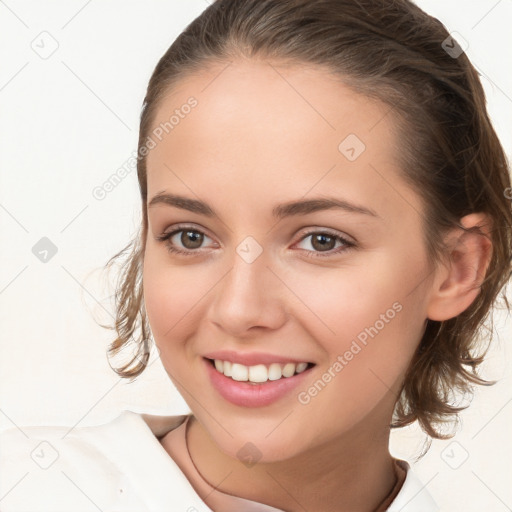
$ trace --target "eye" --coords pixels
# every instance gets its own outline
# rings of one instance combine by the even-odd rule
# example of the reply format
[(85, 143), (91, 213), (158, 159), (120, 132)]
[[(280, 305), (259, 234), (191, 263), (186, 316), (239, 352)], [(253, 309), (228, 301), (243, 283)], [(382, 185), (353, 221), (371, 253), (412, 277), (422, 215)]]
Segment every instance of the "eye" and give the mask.
[(171, 253), (175, 253), (189, 256), (202, 251), (198, 251), (205, 239), (205, 238), (211, 240), (203, 231), (191, 226), (180, 226), (169, 233), (165, 233), (157, 237), (156, 236), (157, 241), (164, 242), (168, 251)]
[[(306, 233), (300, 241), (300, 242), (307, 246), (300, 249), (306, 250), (306, 255), (313, 258), (320, 257), (326, 257), (341, 253), (354, 248), (356, 244), (337, 234), (326, 231), (311, 231)], [(336, 249), (336, 243), (340, 243)], [(306, 242), (309, 238), (310, 240)]]
[[(329, 257), (354, 248), (356, 244), (348, 240), (342, 236), (325, 230), (319, 230), (306, 233), (298, 243), (307, 246), (299, 248), (305, 251), (307, 257), (315, 258), (320, 257)], [(202, 245), (206, 239), (213, 240), (202, 231), (192, 226), (178, 226), (173, 230), (156, 237), (157, 241), (164, 242), (168, 251), (171, 253), (187, 256), (193, 256), (201, 253)]]

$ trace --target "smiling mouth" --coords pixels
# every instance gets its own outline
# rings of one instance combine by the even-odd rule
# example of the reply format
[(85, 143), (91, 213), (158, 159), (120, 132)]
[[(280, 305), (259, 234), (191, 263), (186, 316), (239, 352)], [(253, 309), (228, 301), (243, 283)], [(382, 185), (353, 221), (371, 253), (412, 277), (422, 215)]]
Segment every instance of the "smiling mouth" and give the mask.
[(297, 363), (290, 362), (288, 363), (272, 363), (268, 365), (260, 364), (252, 366), (248, 366), (223, 360), (205, 358), (219, 373), (235, 381), (246, 382), (253, 384), (262, 384), (268, 382), (292, 377), (312, 368), (316, 364), (303, 362)]

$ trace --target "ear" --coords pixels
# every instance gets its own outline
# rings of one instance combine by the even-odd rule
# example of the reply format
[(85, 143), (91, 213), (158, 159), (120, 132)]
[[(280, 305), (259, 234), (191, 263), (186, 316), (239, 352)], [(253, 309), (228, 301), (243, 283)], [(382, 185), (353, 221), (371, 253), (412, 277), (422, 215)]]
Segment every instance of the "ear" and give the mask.
[(447, 320), (455, 317), (471, 305), (480, 291), (480, 287), (491, 259), (492, 251), (492, 243), (490, 237), (491, 226), (492, 222), (489, 216), (483, 213), (472, 213), (462, 218), (460, 224), (465, 228), (476, 228), (469, 232), (459, 228), (454, 229), (446, 236), (445, 241), (448, 251), (448, 262), (439, 266), (436, 271), (428, 303), (427, 312), (428, 319), (439, 321)]

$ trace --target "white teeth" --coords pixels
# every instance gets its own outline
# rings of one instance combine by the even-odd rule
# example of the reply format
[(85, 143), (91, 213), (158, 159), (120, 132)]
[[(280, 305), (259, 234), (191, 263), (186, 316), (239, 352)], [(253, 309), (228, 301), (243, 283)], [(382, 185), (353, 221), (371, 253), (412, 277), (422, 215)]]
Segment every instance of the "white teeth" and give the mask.
[(307, 363), (303, 362), (299, 363), (298, 363), (296, 367), (296, 372), (299, 373), (303, 372), (307, 367)]
[(294, 375), (296, 366), (294, 363), (288, 363), (286, 364), (285, 364), (282, 370), (282, 373), (284, 377), (290, 377)]
[(277, 363), (273, 363), (268, 366), (261, 364), (248, 367), (244, 365), (215, 359), (214, 362), (215, 367), (219, 373), (223, 373), (226, 377), (230, 377), (234, 380), (239, 381), (247, 381), (255, 383), (265, 383), (263, 382), (278, 380), (283, 377), (286, 378), (291, 377), (297, 373), (301, 373), (306, 370), (308, 363), (304, 362), (298, 363), (287, 363), (283, 365)]
[(230, 377), (232, 376), (232, 363), (228, 361), (223, 361), (223, 372), (225, 376)]
[(268, 379), (268, 371), (265, 365), (261, 364), (249, 367), (248, 378), (251, 382), (258, 382), (256, 383), (266, 382)]
[(231, 369), (231, 376), (233, 380), (240, 381), (247, 381), (248, 379), (248, 367), (240, 364), (234, 363), (233, 362)]
[(277, 363), (273, 363), (269, 366), (268, 375), (269, 380), (277, 380), (281, 378), (282, 376), (282, 372), (281, 365)]

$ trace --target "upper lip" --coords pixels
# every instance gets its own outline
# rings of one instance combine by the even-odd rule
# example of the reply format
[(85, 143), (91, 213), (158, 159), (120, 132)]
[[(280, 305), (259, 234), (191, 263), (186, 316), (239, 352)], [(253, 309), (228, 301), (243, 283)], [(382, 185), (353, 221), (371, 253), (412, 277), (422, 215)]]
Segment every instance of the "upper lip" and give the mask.
[(259, 364), (263, 364), (267, 365), (273, 363), (298, 363), (303, 362), (307, 363), (311, 361), (303, 359), (299, 359), (289, 356), (282, 356), (274, 354), (259, 352), (247, 352), (245, 353), (228, 350), (220, 350), (204, 354), (204, 357), (210, 359), (214, 359), (241, 364), (247, 366), (251, 366)]

